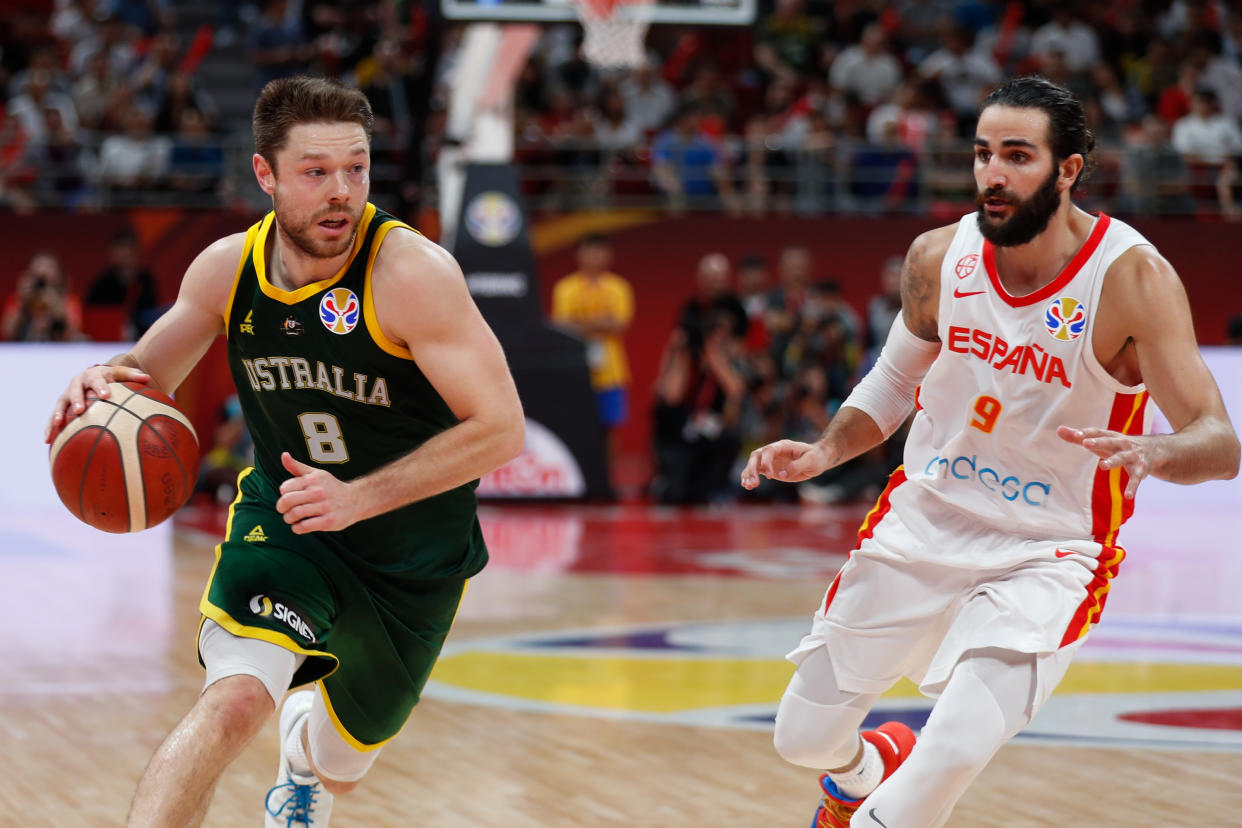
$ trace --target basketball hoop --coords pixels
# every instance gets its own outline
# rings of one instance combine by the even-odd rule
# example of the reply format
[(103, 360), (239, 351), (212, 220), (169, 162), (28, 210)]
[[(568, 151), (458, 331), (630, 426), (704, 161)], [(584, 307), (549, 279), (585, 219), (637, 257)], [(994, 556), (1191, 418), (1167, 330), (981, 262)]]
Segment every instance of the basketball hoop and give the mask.
[(604, 69), (638, 68), (646, 61), (644, 42), (654, 9), (654, 0), (570, 0), (583, 27), (585, 37), (582, 47), (583, 57), (591, 64)]

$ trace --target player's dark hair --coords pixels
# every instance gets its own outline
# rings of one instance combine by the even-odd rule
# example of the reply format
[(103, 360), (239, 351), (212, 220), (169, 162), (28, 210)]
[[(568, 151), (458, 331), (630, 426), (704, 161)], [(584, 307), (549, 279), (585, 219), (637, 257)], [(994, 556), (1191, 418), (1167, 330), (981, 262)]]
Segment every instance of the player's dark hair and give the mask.
[(1040, 109), (1048, 115), (1050, 124), (1049, 144), (1058, 163), (1077, 153), (1083, 157), (1084, 164), (1070, 191), (1076, 190), (1081, 182), (1087, 178), (1096, 166), (1094, 151), (1096, 138), (1088, 127), (1082, 104), (1069, 90), (1041, 76), (1031, 75), (1011, 79), (987, 96), (982, 108), (994, 105)]
[(595, 246), (610, 246), (610, 241), (607, 235), (599, 233), (589, 233), (580, 238), (577, 245), (578, 249)]
[(305, 123), (353, 122), (363, 127), (369, 143), (374, 121), (370, 102), (362, 92), (334, 79), (301, 75), (273, 80), (264, 87), (255, 104), (252, 123), (255, 149), (275, 170), (275, 155), (285, 145), (289, 130), (295, 125)]

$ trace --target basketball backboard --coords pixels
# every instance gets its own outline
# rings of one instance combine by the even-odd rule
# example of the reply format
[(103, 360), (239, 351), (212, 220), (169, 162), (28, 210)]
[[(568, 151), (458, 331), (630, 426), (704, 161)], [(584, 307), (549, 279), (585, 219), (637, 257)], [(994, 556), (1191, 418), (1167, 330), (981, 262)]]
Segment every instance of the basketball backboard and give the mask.
[[(651, 3), (625, 4), (616, 12), (622, 18), (635, 14), (642, 15), (643, 19), (657, 24), (724, 25), (746, 25), (755, 21), (756, 0), (652, 0)], [(440, 0), (445, 18), (462, 21), (541, 22), (574, 21), (578, 19), (572, 0)]]

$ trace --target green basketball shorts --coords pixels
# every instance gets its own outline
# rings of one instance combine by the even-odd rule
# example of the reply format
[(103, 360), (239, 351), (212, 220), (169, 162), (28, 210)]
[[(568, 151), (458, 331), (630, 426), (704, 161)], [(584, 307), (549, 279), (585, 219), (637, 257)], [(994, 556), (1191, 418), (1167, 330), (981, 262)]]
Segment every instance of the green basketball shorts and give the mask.
[(201, 612), (235, 635), (265, 640), (308, 657), (293, 677), (292, 687), (320, 680), (331, 718), (344, 739), (359, 750), (374, 749), (397, 734), (416, 704), (447, 636), (464, 591), (464, 578), (418, 579), (368, 568), (361, 549), (356, 556), (338, 533), (294, 534), (275, 508), (279, 489), (255, 469), (247, 469), (239, 479), (239, 494), (229, 511), (225, 540), (216, 547), (216, 561), (200, 604)]

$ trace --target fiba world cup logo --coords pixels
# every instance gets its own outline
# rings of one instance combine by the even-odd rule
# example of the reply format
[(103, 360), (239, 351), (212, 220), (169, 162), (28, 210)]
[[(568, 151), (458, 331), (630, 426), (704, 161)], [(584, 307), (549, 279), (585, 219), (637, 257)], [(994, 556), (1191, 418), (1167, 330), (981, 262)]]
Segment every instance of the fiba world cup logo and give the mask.
[(321, 300), (319, 308), (320, 318), (322, 322), (328, 330), (336, 334), (346, 334), (354, 330), (358, 323), (360, 312), (360, 301), (354, 292), (345, 288), (336, 288), (327, 292)]
[(1055, 339), (1062, 341), (1071, 341), (1077, 339), (1084, 332), (1087, 320), (1086, 308), (1082, 303), (1072, 297), (1059, 297), (1048, 304), (1045, 310), (1044, 322), (1048, 333)]

